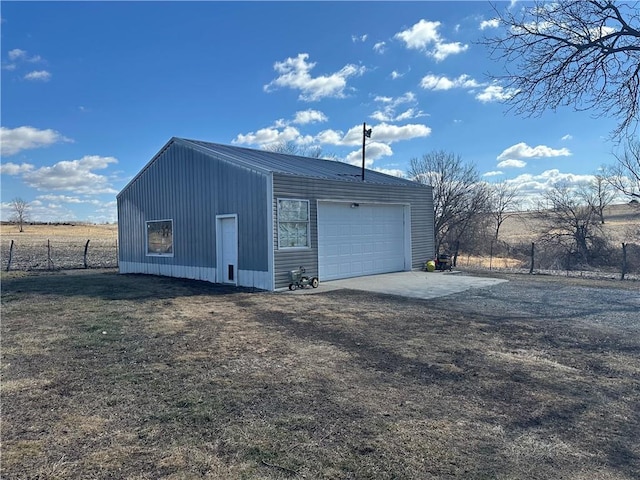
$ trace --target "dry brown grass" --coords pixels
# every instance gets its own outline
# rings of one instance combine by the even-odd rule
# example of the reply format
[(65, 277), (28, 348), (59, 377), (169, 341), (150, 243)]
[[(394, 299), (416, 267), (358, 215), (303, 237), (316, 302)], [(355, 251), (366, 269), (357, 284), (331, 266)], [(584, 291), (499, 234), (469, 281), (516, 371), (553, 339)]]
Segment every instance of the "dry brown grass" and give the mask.
[[(605, 223), (603, 227), (605, 235), (612, 243), (617, 244), (624, 242), (640, 242), (638, 235), (638, 229), (640, 225), (640, 205), (624, 204), (608, 206), (605, 210)], [(500, 230), (500, 240), (513, 245), (520, 243), (528, 243), (535, 241), (544, 227), (534, 212), (520, 212), (506, 219)]]
[[(255, 479), (412, 479), (416, 478), (511, 479), (631, 479), (640, 476), (640, 425), (637, 408), (640, 398), (640, 342), (637, 324), (615, 323), (615, 315), (632, 307), (637, 290), (615, 290), (615, 283), (602, 284), (611, 297), (623, 300), (608, 308), (610, 323), (584, 322), (550, 307), (548, 317), (513, 312), (511, 304), (496, 303), (496, 296), (488, 291), (482, 312), (469, 307), (471, 295), (429, 302), (353, 291), (337, 291), (308, 296), (246, 292), (199, 282), (92, 271), (87, 272), (11, 274), (2, 276), (2, 478)], [(597, 290), (532, 278), (522, 288), (579, 293), (587, 299)]]
[(100, 224), (77, 224), (72, 225), (68, 224), (48, 224), (24, 225), (23, 232), (19, 232), (19, 226), (11, 224), (2, 224), (0, 228), (0, 237), (10, 239), (25, 238), (23, 237), (43, 239), (58, 237), (67, 237), (85, 239), (89, 238), (102, 239), (113, 239), (117, 238), (117, 224), (104, 225)]
[[(84, 264), (84, 250), (87, 240), (89, 240), (88, 259), (88, 266), (100, 268), (117, 266), (117, 244), (118, 234), (117, 225), (95, 225), (89, 224), (67, 225), (24, 225), (24, 232), (19, 232), (19, 227), (15, 225), (2, 224), (0, 230), (0, 255), (1, 265), (4, 270), (8, 264), (10, 245), (13, 240), (14, 248), (11, 265), (11, 270), (30, 270), (82, 268)], [(49, 263), (49, 254), (52, 259)]]

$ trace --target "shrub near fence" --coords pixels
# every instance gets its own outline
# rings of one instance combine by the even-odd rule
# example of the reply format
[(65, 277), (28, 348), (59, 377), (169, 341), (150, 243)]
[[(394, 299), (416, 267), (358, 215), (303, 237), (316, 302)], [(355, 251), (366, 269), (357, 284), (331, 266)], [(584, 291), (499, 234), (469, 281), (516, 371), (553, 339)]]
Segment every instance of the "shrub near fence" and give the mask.
[(473, 255), (462, 253), (458, 256), (456, 266), (463, 268), (490, 270), (524, 273), (559, 274), (570, 276), (609, 278), (640, 280), (640, 244), (625, 242), (616, 248), (612, 247), (600, 261), (592, 265), (587, 265), (576, 260), (565, 252), (535, 243), (529, 244), (523, 244), (512, 247), (503, 244), (503, 249), (496, 249), (495, 254), (481, 255)]
[(59, 237), (49, 240), (21, 238), (18, 235), (16, 239), (2, 238), (0, 253), (3, 270), (47, 270), (89, 268), (116, 268), (118, 264), (118, 250), (117, 239), (108, 239), (102, 238), (81, 240), (77, 238), (69, 238)]

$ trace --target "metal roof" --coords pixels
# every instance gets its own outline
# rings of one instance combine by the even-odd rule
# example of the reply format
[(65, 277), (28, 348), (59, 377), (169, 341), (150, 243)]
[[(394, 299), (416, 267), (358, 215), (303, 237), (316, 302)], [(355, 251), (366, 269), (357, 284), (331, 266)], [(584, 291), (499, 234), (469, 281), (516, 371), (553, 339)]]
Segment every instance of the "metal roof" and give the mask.
[[(216, 158), (267, 173), (279, 173), (312, 178), (336, 180), (362, 183), (360, 167), (338, 161), (298, 156), (207, 142), (174, 137), (172, 140), (184, 144), (189, 145), (204, 153)], [(365, 174), (365, 183), (387, 185), (421, 186), (416, 182), (366, 169)]]

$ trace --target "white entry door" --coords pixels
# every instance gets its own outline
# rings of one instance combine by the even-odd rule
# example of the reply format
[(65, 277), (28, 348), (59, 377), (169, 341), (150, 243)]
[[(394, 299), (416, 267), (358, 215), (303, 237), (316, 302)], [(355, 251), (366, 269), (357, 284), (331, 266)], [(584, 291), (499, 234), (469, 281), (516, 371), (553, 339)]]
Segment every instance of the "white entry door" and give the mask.
[(345, 203), (333, 203), (327, 202), (318, 204), (318, 252), (319, 276), (321, 281), (391, 272), (406, 270), (407, 244), (408, 233), (405, 223), (404, 207), (400, 205)]
[(228, 216), (216, 216), (216, 236), (217, 250), (216, 254), (217, 260), (217, 277), (219, 283), (237, 284), (238, 269), (237, 268), (238, 250), (237, 215), (230, 215)]

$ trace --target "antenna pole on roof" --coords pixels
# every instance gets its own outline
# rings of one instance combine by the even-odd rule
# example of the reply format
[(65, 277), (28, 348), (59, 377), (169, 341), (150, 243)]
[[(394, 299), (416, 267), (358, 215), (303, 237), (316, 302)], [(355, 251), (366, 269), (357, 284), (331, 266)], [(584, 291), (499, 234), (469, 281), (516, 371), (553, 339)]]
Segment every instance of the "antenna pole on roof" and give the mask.
[(372, 133), (372, 129), (370, 127), (367, 131), (366, 125), (366, 121), (364, 124), (363, 122), (363, 136), (362, 157), (362, 181), (366, 180), (365, 179), (365, 142), (366, 138), (370, 138)]

